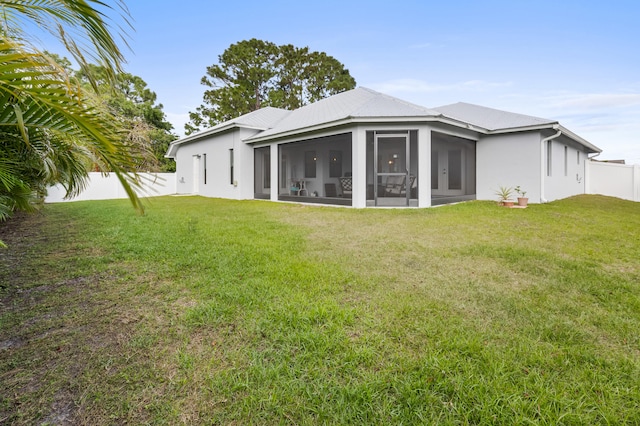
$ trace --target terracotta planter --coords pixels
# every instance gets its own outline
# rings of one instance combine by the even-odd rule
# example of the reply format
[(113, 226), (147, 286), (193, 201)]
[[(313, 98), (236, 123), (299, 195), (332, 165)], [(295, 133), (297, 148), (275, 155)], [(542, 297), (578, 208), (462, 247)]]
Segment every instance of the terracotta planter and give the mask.
[(518, 205), (522, 207), (526, 207), (528, 204), (528, 198), (520, 197), (518, 197)]
[(514, 201), (512, 200), (503, 200), (502, 203), (503, 206), (506, 207), (513, 207), (514, 205)]

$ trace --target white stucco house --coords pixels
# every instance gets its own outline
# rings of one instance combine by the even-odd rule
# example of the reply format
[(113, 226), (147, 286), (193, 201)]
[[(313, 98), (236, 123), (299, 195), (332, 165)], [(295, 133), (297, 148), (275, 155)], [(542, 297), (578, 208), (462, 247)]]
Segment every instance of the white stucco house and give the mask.
[(236, 199), (259, 199), (345, 205), (356, 207), (392, 206), (423, 207), (471, 199), (494, 200), (499, 186), (520, 186), (534, 204), (586, 193), (585, 173), (588, 156), (602, 151), (555, 121), (463, 103), (433, 108), (426, 108), (361, 87), (291, 111), (267, 107), (173, 142), (166, 155), (176, 161), (177, 193)]

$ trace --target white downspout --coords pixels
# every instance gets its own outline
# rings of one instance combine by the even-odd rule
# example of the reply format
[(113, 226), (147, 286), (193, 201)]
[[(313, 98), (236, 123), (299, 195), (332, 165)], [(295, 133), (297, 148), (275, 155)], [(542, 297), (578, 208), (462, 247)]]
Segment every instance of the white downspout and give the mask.
[(540, 202), (544, 203), (548, 202), (545, 197), (544, 189), (545, 187), (546, 167), (548, 160), (545, 155), (546, 142), (550, 140), (554, 139), (560, 136), (562, 132), (557, 124), (553, 126), (553, 130), (557, 130), (557, 133), (551, 136), (541, 139), (541, 164), (540, 187)]

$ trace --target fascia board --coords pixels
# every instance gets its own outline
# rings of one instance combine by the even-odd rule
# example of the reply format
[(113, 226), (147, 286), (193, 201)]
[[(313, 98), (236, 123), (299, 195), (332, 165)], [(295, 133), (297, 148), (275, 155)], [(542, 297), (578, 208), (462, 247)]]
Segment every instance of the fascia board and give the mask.
[(307, 127), (283, 132), (262, 137), (258, 135), (247, 138), (244, 142), (250, 144), (269, 141), (319, 131), (341, 126), (365, 123), (399, 123), (416, 122), (439, 121), (440, 117), (359, 117), (355, 118), (351, 117)]
[(181, 145), (197, 141), (201, 139), (206, 138), (225, 131), (232, 129), (238, 125), (232, 123), (219, 127), (215, 127), (186, 137), (173, 142), (170, 145), (165, 156), (167, 158), (175, 158), (177, 148)]
[(552, 129), (556, 126), (558, 126), (558, 122), (552, 122), (554, 123), (542, 124), (543, 125), (526, 126), (507, 128), (492, 130), (487, 130), (487, 134), (501, 134), (522, 132), (540, 130), (548, 129)]
[(241, 128), (246, 129), (262, 131), (267, 130), (266, 128), (257, 126), (241, 125), (234, 123), (230, 123), (219, 127), (215, 127), (192, 135), (190, 135), (171, 143), (167, 152), (164, 158), (175, 158), (175, 150), (181, 145), (190, 143), (222, 133), (232, 130)]
[(270, 141), (296, 135), (301, 135), (306, 133), (313, 132), (352, 123), (352, 119), (343, 119), (335, 121), (292, 130), (261, 137), (258, 135), (252, 136), (242, 141), (248, 144), (251, 144)]
[(565, 135), (578, 142), (589, 149), (590, 149), (595, 153), (601, 153), (602, 151), (601, 149), (587, 141), (581, 137), (569, 130), (563, 126), (560, 125), (559, 128), (562, 132)]
[(559, 124), (558, 122), (553, 122), (540, 125), (517, 127), (504, 129), (490, 130), (462, 121), (443, 116), (438, 116), (426, 117), (359, 117), (355, 118), (351, 117), (335, 121), (279, 133), (261, 137), (257, 135), (247, 138), (244, 142), (249, 144), (260, 143), (304, 134), (328, 129), (334, 127), (364, 123), (436, 122), (442, 123), (488, 135), (513, 133), (558, 128), (566, 135), (594, 152), (601, 152), (602, 150)]
[(219, 127), (214, 127), (210, 129), (187, 136), (184, 138), (177, 141), (176, 140), (176, 144), (182, 144), (217, 134), (239, 126), (234, 123), (230, 123)]

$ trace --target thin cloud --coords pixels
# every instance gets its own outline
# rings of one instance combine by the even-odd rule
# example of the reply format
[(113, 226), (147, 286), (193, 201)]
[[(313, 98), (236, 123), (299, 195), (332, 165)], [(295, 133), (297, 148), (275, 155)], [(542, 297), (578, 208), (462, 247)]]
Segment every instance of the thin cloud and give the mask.
[(416, 44), (408, 46), (409, 49), (414, 49), (418, 50), (431, 48), (435, 46), (433, 43), (427, 43)]
[(640, 105), (640, 93), (589, 93), (587, 94), (570, 94), (559, 96), (550, 97), (549, 99), (551, 106), (559, 108), (571, 108), (592, 109), (613, 108), (626, 107)]

